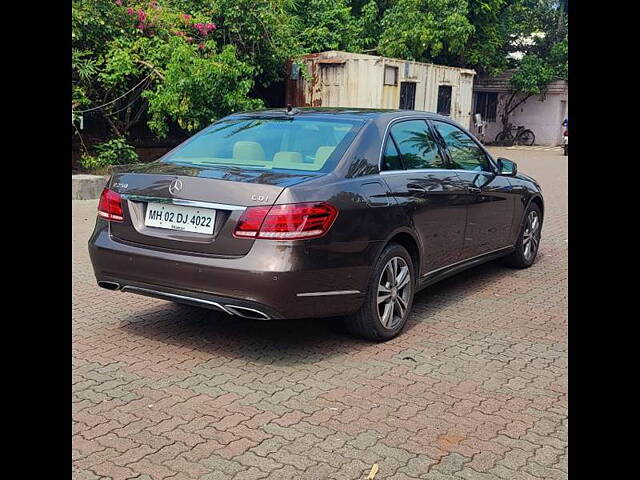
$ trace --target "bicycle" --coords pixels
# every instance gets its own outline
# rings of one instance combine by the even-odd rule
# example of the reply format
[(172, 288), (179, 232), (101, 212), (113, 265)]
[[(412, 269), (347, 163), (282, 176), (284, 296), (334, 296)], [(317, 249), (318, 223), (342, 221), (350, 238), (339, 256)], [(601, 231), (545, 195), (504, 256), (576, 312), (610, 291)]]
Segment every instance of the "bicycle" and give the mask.
[(535, 140), (535, 134), (529, 129), (527, 129), (523, 126), (519, 126), (515, 127), (515, 135), (511, 132), (514, 129), (513, 124), (509, 124), (506, 128), (497, 135), (495, 139), (495, 144), (508, 146), (517, 145), (525, 145), (530, 146), (534, 144)]

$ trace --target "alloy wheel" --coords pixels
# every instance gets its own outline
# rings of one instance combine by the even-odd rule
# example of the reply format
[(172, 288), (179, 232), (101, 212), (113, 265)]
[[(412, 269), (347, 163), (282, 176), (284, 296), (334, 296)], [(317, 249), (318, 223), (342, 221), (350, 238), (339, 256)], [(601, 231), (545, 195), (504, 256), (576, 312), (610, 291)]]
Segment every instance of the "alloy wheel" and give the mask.
[(527, 261), (530, 261), (534, 258), (538, 248), (540, 239), (540, 221), (538, 213), (533, 209), (528, 215), (523, 237), (524, 256)]
[(412, 285), (411, 272), (407, 263), (402, 257), (397, 256), (390, 259), (385, 266), (383, 270), (378, 283), (377, 298), (377, 307), (379, 320), (384, 328), (389, 329), (393, 329), (398, 326), (406, 316), (410, 298)]

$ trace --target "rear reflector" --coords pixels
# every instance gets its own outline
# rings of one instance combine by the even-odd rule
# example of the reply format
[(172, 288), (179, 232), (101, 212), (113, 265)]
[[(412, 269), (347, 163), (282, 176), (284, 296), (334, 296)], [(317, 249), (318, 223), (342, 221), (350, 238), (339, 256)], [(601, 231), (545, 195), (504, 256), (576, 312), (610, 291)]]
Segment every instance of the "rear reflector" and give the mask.
[(98, 210), (98, 215), (103, 218), (110, 221), (123, 222), (123, 212), (121, 198), (120, 194), (105, 187), (101, 195)]
[(320, 237), (328, 231), (338, 214), (338, 210), (333, 206), (324, 202), (303, 203), (280, 205), (269, 207), (248, 207), (239, 220), (233, 235), (238, 238), (255, 238), (279, 240), (307, 239)]

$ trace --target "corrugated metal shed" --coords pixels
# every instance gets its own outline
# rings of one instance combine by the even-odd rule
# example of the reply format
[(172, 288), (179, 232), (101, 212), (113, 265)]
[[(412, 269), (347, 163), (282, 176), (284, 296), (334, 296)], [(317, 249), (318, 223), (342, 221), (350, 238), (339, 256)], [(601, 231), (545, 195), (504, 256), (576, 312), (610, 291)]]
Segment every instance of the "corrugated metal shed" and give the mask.
[(290, 74), (287, 84), (286, 98), (288, 103), (294, 106), (311, 106), (396, 109), (401, 108), (437, 112), (438, 106), (439, 86), (451, 87), (450, 108), (450, 116), (465, 126), (469, 126), (471, 115), (474, 70), (465, 69), (383, 57), (337, 51), (329, 51), (304, 56), (302, 60), (306, 66), (311, 78), (307, 79), (297, 73), (295, 65), (290, 65)]
[[(516, 71), (515, 69), (510, 69), (497, 76), (493, 77), (486, 75), (479, 75), (475, 78), (475, 82), (473, 90), (479, 92), (492, 92), (505, 93), (510, 90), (510, 86), (509, 82), (511, 77)], [(568, 91), (568, 82), (561, 80), (557, 80), (550, 83), (547, 89), (547, 93), (552, 94), (566, 94)]]

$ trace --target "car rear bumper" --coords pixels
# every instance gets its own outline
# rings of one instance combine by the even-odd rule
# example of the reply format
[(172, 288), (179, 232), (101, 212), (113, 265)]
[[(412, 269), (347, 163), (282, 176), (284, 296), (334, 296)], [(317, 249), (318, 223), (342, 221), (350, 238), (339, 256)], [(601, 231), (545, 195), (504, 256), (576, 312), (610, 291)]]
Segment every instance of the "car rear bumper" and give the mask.
[(353, 313), (361, 307), (373, 263), (382, 245), (378, 242), (363, 242), (338, 251), (312, 247), (311, 242), (282, 242), (266, 240), (256, 241), (248, 254), (241, 257), (225, 258), (154, 249), (142, 245), (117, 241), (110, 235), (107, 222), (99, 219), (89, 243), (89, 252), (98, 283), (111, 282), (118, 285), (114, 289), (221, 310), (234, 315), (263, 319), (324, 317)]
[(123, 292), (142, 295), (210, 309), (223, 312), (231, 315), (258, 320), (267, 320), (283, 318), (281, 314), (266, 306), (258, 303), (218, 296), (205, 293), (183, 290), (139, 282), (112, 278), (108, 280), (98, 280), (98, 285), (110, 290), (119, 290)]

